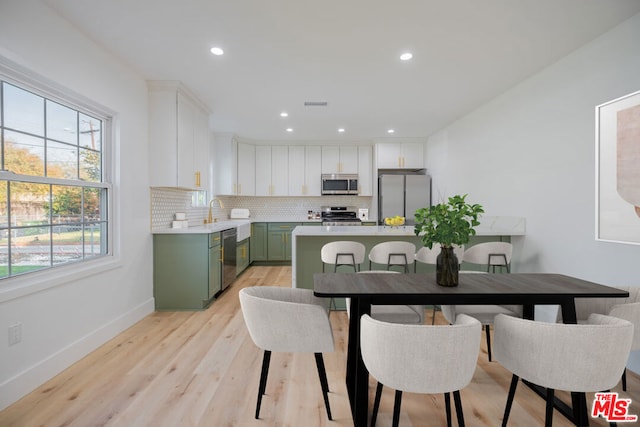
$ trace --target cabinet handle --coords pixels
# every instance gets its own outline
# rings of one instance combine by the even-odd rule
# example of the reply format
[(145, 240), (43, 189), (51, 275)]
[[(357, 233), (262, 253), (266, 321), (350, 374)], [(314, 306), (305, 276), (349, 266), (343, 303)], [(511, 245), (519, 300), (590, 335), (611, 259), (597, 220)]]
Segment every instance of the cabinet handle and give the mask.
[(243, 246), (242, 249), (242, 253), (241, 257), (244, 258), (246, 257), (246, 247)]
[(196, 187), (200, 187), (201, 183), (201, 176), (200, 172), (195, 172), (195, 183)]
[(242, 194), (242, 189), (241, 184), (242, 183), (238, 184), (238, 194)]
[(220, 262), (223, 263), (224, 261), (224, 247), (222, 247), (221, 250), (221, 255)]

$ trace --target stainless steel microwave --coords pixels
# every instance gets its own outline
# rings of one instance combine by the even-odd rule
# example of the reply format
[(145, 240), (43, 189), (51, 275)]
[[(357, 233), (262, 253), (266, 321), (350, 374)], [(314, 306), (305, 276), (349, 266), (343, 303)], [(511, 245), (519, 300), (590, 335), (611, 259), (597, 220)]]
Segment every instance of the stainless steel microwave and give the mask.
[(323, 195), (358, 195), (359, 191), (358, 186), (358, 174), (322, 174), (322, 180), (321, 191)]

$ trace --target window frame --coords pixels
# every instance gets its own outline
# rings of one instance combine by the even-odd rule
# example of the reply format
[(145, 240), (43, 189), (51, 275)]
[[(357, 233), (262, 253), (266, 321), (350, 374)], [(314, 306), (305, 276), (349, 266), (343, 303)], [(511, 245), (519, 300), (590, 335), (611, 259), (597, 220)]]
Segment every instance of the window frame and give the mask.
[(115, 205), (118, 199), (114, 194), (115, 170), (114, 152), (117, 139), (118, 115), (112, 110), (18, 64), (0, 55), (0, 79), (10, 84), (98, 119), (102, 120), (102, 181), (87, 181), (25, 175), (0, 170), (0, 179), (10, 181), (42, 183), (47, 184), (105, 188), (107, 192), (106, 222), (107, 226), (107, 250), (104, 255), (57, 265), (18, 275), (0, 279), (0, 302), (1, 302), (44, 289), (121, 266), (121, 261), (118, 255), (119, 251), (118, 225), (115, 214)]

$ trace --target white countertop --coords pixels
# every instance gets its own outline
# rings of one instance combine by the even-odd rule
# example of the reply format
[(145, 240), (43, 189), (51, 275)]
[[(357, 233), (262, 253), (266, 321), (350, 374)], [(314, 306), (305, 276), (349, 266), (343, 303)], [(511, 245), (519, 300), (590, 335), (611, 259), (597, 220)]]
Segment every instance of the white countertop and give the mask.
[(251, 224), (251, 220), (245, 219), (247, 220), (228, 220), (215, 222), (215, 223), (198, 226), (183, 228), (170, 228), (155, 230), (151, 234), (208, 234), (222, 231), (233, 228), (237, 228), (239, 225), (246, 224)]
[[(293, 236), (358, 235), (366, 236), (385, 235), (414, 236), (414, 226), (408, 226), (393, 227), (387, 226), (319, 226), (307, 227), (301, 226), (294, 229)], [(236, 228), (240, 225), (255, 222), (294, 222), (317, 223), (322, 220), (317, 220), (285, 218), (264, 218), (224, 220), (211, 224), (182, 228), (169, 228), (153, 230), (152, 234), (206, 234), (223, 231), (232, 228)], [(517, 236), (526, 234), (526, 220), (522, 217), (490, 216), (481, 217), (481, 223), (476, 229), (476, 236)]]
[[(390, 235), (401, 236), (415, 236), (414, 226), (402, 226), (398, 227), (382, 226), (317, 226), (315, 227), (296, 227), (293, 231), (293, 236), (325, 236), (329, 235), (372, 236)], [(476, 229), (476, 236), (510, 236), (525, 235), (526, 229), (526, 223), (525, 218), (517, 217), (483, 217), (481, 223)]]

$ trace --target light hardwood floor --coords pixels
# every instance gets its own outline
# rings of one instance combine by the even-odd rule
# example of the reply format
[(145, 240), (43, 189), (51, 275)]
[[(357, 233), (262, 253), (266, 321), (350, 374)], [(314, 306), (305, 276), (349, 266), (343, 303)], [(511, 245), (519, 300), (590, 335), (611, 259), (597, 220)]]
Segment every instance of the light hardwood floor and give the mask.
[[(0, 426), (240, 426), (352, 426), (344, 382), (347, 320), (345, 312), (332, 312), (331, 317), (337, 350), (325, 356), (334, 421), (327, 421), (313, 355), (274, 353), (260, 420), (253, 419), (262, 352), (251, 342), (239, 309), (238, 292), (242, 287), (268, 285), (291, 286), (291, 267), (250, 267), (208, 310), (197, 312), (157, 312), (147, 317), (0, 413)], [(500, 426), (511, 375), (496, 362), (488, 363), (484, 339), (472, 383), (461, 392), (467, 426)], [(445, 426), (443, 396), (404, 394), (400, 426)], [(509, 426), (542, 426), (544, 417), (544, 401), (527, 388), (519, 385)], [(631, 373), (628, 380), (629, 392), (623, 393), (620, 386), (614, 390), (633, 400), (631, 414), (640, 414), (640, 379)], [(385, 387), (377, 426), (390, 426), (394, 392)], [(553, 426), (563, 427), (572, 425), (556, 411)], [(592, 420), (591, 426), (609, 425), (602, 420)], [(372, 402), (375, 385), (371, 379), (370, 388)], [(593, 396), (588, 394), (587, 399), (590, 407)]]

